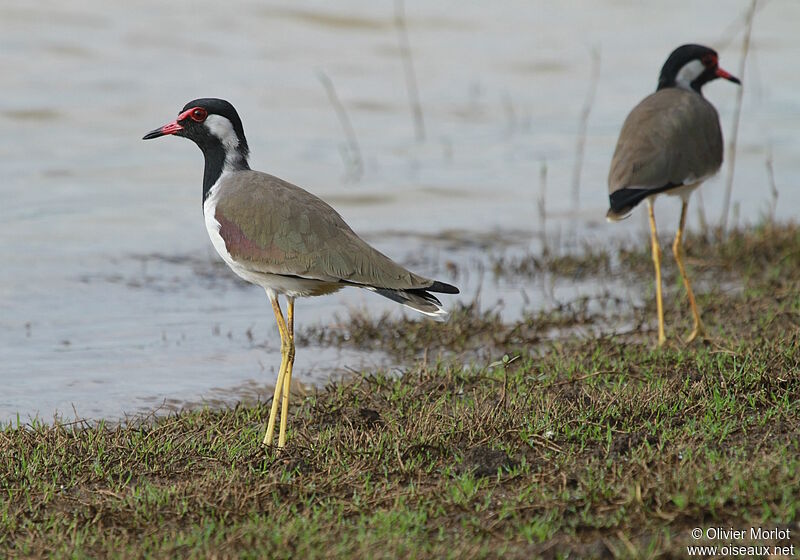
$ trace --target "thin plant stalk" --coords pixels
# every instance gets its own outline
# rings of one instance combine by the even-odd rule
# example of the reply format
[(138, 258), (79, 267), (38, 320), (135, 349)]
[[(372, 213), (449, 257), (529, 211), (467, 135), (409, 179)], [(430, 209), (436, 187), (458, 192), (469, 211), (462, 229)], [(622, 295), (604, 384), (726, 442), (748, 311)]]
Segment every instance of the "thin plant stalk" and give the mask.
[(776, 212), (779, 193), (776, 184), (774, 172), (772, 149), (771, 145), (768, 145), (765, 163), (770, 189), (770, 198), (769, 215), (768, 217), (770, 225), (774, 226), (775, 222)]
[(575, 160), (573, 168), (572, 181), (572, 195), (573, 209), (577, 211), (579, 208), (579, 195), (581, 175), (583, 166), (586, 139), (587, 133), (588, 121), (594, 101), (599, 77), (601, 57), (599, 48), (595, 47), (591, 51), (592, 63), (591, 74), (589, 87), (581, 112), (575, 150)]
[(537, 201), (537, 206), (540, 224), (540, 241), (542, 249), (542, 253), (545, 257), (549, 256), (549, 249), (547, 235), (547, 227), (546, 220), (547, 216), (546, 209), (546, 198), (547, 176), (548, 170), (546, 161), (542, 161), (540, 168), (540, 176), (539, 195)]
[(702, 189), (697, 189), (695, 197), (697, 201), (696, 206), (698, 218), (698, 221), (703, 238), (708, 239), (709, 233), (709, 228), (706, 216), (703, 193)]
[[(728, 218), (730, 207), (735, 167), (737, 142), (743, 94), (743, 87), (737, 88), (734, 110), (730, 141), (728, 147), (728, 160), (726, 184), (722, 213), (720, 223), (720, 233), (723, 237), (727, 231)], [(758, 0), (752, 0), (750, 8), (747, 16), (745, 34), (742, 45), (742, 56), (740, 62), (738, 76), (741, 80), (744, 80), (744, 76), (746, 61), (750, 48), (750, 42), (754, 18), (758, 2)]]
[(324, 71), (320, 70), (317, 73), (318, 78), (325, 89), (329, 100), (336, 114), (342, 128), (343, 133), (345, 137), (345, 147), (343, 151), (343, 157), (345, 164), (347, 176), (351, 181), (357, 181), (361, 179), (364, 170), (363, 159), (355, 131), (350, 120), (346, 110), (339, 98), (333, 83), (329, 76)]
[(403, 61), (407, 90), (415, 132), (416, 139), (420, 142), (424, 140), (426, 135), (423, 114), (418, 91), (417, 82), (406, 24), (405, 7), (404, 0), (395, 0), (395, 16), (394, 21), (397, 32), (400, 51)]

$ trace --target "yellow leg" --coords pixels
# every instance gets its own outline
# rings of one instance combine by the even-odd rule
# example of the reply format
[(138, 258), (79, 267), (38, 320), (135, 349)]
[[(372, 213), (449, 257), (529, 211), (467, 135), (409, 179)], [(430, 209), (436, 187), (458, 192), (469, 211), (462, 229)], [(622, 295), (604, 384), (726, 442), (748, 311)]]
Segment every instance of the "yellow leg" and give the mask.
[(701, 320), (699, 311), (697, 307), (694, 295), (687, 275), (683, 261), (683, 256), (682, 235), (684, 229), (688, 203), (684, 201), (682, 207), (679, 225), (672, 248), (688, 297), (694, 320), (694, 326), (693, 330), (687, 339), (687, 342), (691, 342), (699, 336), (702, 338), (706, 337), (704, 325)]
[(277, 415), (278, 406), (281, 396), (281, 391), (286, 369), (286, 361), (285, 356), (282, 352), (282, 358), (280, 368), (276, 381), (276, 385), (265, 436), (263, 440), (263, 445), (268, 446), (272, 444), (272, 443)]
[(283, 384), (283, 395), (281, 419), (278, 448), (284, 448), (286, 441), (286, 431), (288, 419), (288, 410), (291, 380), (294, 359), (295, 355), (294, 334), (293, 323), (294, 325), (294, 298), (288, 298), (287, 311), (287, 324), (288, 346), (287, 359)]
[(277, 298), (270, 298), (279, 332), (281, 337), (281, 364), (276, 382), (276, 386), (267, 427), (267, 431), (263, 440), (263, 444), (268, 446), (272, 444), (278, 407), (288, 362), (288, 330)]
[(657, 233), (652, 201), (648, 199), (648, 207), (651, 236), (652, 254), (655, 268), (658, 323), (658, 345), (662, 346), (666, 339), (664, 331), (663, 304), (662, 293), (662, 286), (660, 264), (661, 251), (657, 236)]

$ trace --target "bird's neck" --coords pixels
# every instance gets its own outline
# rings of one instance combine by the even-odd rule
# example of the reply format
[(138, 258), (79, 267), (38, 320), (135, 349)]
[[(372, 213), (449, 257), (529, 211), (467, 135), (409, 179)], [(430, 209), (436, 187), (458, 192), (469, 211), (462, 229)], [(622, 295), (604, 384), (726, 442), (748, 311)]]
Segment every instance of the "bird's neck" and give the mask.
[(679, 68), (675, 71), (665, 65), (660, 75), (657, 90), (673, 87), (695, 92), (702, 96), (702, 87), (707, 83), (716, 77), (713, 69), (705, 67), (700, 60), (692, 60)]
[(216, 143), (203, 147), (205, 162), (203, 184), (203, 201), (204, 203), (212, 188), (217, 182), (222, 174), (226, 172), (241, 171), (250, 169), (247, 159), (247, 146), (246, 141), (237, 146), (227, 149), (220, 143)]
[(708, 81), (694, 81), (690, 83), (676, 82), (674, 79), (670, 82), (664, 81), (660, 81), (656, 91), (664, 89), (671, 88), (682, 89), (686, 91), (691, 91), (698, 94), (702, 97), (703, 96), (702, 87)]

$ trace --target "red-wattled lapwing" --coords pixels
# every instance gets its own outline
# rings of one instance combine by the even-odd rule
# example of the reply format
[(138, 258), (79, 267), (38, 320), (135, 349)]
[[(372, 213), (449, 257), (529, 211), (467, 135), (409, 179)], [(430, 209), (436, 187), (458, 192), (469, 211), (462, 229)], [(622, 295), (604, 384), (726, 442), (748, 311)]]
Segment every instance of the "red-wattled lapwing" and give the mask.
[[(272, 305), (281, 339), (281, 361), (264, 444), (272, 445), (278, 402), (283, 399), (278, 447), (285, 446), (290, 384), (295, 353), (294, 334), (294, 298), (329, 294), (348, 286), (365, 288), (439, 320), (446, 318), (447, 313), (432, 292), (455, 294), (460, 291), (454, 286), (413, 274), (360, 239), (331, 206), (305, 190), (271, 175), (251, 170), (247, 162), (249, 150), (239, 115), (230, 103), (220, 99), (206, 98), (188, 102), (174, 121), (146, 134), (144, 140), (169, 135), (182, 136), (195, 142), (204, 153), (203, 206), (206, 227), (214, 247), (229, 267), (244, 280), (263, 287)], [(278, 300), (279, 294), (287, 298), (287, 312), (284, 318)]]
[(657, 91), (647, 97), (632, 110), (624, 122), (612, 161), (608, 180), (610, 205), (607, 218), (613, 222), (626, 217), (641, 200), (647, 200), (651, 233), (652, 253), (655, 266), (658, 322), (658, 342), (661, 346), (665, 341), (661, 284), (660, 253), (652, 202), (659, 193), (682, 196), (682, 210), (673, 250), (687, 293), (694, 319), (694, 328), (687, 341), (693, 341), (697, 336), (705, 337), (704, 329), (682, 258), (682, 237), (685, 224), (688, 200), (692, 191), (719, 170), (723, 155), (723, 143), (718, 114), (713, 105), (702, 96), (701, 86), (717, 78), (723, 78), (739, 85), (740, 80), (719, 67), (717, 52), (707, 47), (690, 44), (675, 49), (664, 64), (660, 74)]

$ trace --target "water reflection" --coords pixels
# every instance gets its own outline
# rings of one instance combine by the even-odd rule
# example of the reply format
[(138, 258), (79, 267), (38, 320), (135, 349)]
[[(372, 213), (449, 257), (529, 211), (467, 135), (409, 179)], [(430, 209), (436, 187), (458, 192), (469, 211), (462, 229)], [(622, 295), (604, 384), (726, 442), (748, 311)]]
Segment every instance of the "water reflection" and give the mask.
[[(604, 223), (607, 167), (620, 125), (631, 106), (653, 88), (663, 58), (681, 41), (728, 42), (720, 57), (732, 71), (738, 69), (740, 28), (734, 24), (750, 2), (592, 3), (511, 1), (499, 6), (455, 2), (406, 2), (407, 26), (427, 132), (426, 142), (415, 142), (394, 22), (393, 2), (355, 1), (304, 4), (239, 0), (234, 3), (145, 1), (132, 4), (84, 1), (60, 5), (14, 2), (0, 5), (0, 73), (5, 83), (0, 109), (0, 219), (0, 385), (0, 420), (61, 413), (115, 417), (163, 402), (198, 402), (216, 397), (215, 388), (264, 387), (274, 378), (278, 341), (262, 291), (242, 285), (220, 266), (208, 243), (200, 212), (201, 155), (187, 143), (153, 148), (138, 139), (188, 99), (211, 95), (231, 98), (243, 116), (253, 152), (252, 165), (305, 186), (332, 203), (359, 232), (385, 252), (429, 275), (459, 270), (466, 300), (479, 289), (487, 306), (503, 298), (507, 314), (547, 305), (549, 291), (562, 298), (598, 293), (591, 283), (502, 284), (483, 274), (489, 253), (537, 250), (540, 238), (540, 170), (547, 166), (545, 197), (549, 241), (564, 250), (644, 234), (639, 215), (614, 228)], [(734, 192), (740, 221), (753, 221), (769, 211), (771, 199), (766, 162), (770, 153), (778, 192), (777, 218), (793, 218), (800, 208), (798, 141), (800, 106), (794, 60), (800, 41), (794, 28), (800, 19), (800, 4), (791, 0), (772, 0), (757, 16), (745, 85)], [(382, 365), (384, 357), (331, 350), (299, 351), (295, 374), (305, 383), (319, 383), (345, 366)], [(570, 189), (581, 106), (586, 95), (593, 48), (602, 53), (597, 95), (588, 120), (579, 209), (572, 206)], [(387, 310), (382, 299), (352, 290), (333, 297), (299, 302), (300, 324), (329, 323), (350, 306)], [(365, 167), (360, 182), (348, 182), (341, 125), (317, 76), (319, 69), (329, 75), (358, 139)], [(706, 90), (728, 130), (735, 92), (711, 84)], [(722, 198), (722, 177), (703, 187), (707, 219), (716, 221)], [(677, 203), (658, 204), (664, 227), (677, 219)]]

